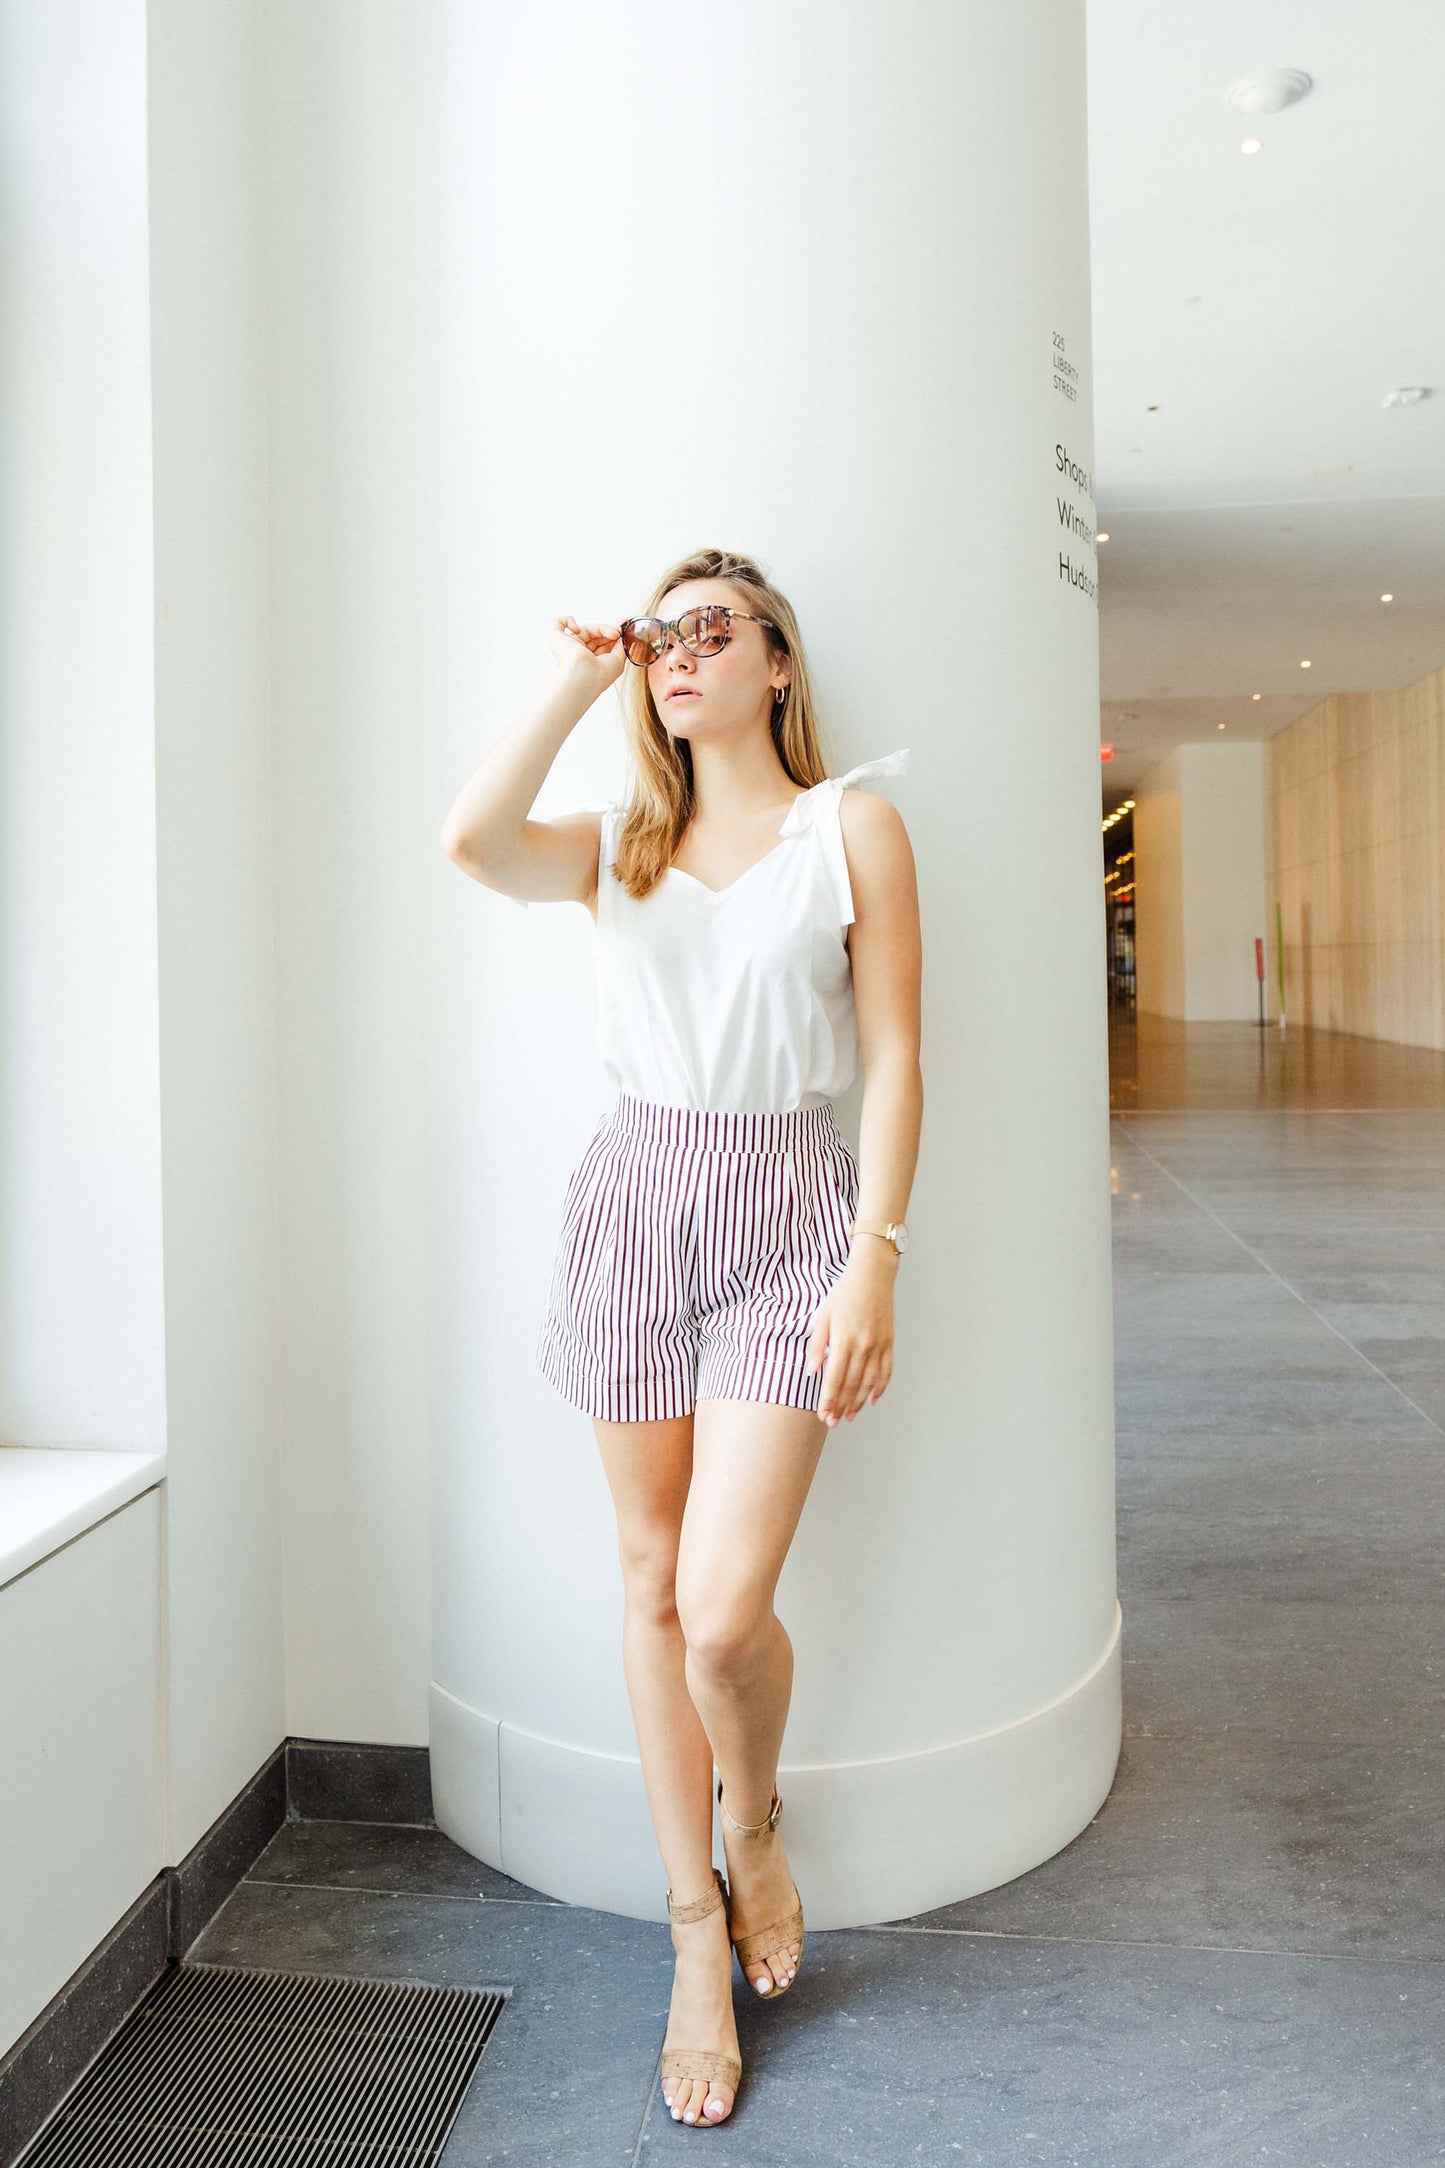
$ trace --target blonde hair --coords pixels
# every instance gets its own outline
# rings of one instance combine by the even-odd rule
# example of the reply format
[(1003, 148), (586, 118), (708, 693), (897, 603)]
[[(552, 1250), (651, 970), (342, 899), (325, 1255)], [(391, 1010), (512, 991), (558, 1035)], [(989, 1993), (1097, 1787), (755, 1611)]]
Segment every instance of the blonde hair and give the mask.
[[(637, 778), (617, 839), (615, 875), (634, 899), (641, 900), (664, 878), (696, 808), (691, 747), (671, 737), (654, 704), (646, 670), (626, 664), (621, 694), (629, 746)], [(808, 668), (796, 616), (789, 601), (749, 556), (717, 549), (700, 549), (669, 568), (659, 579), (640, 614), (656, 614), (664, 596), (674, 587), (701, 579), (725, 581), (739, 593), (745, 608), (771, 620), (776, 629), (759, 628), (773, 656), (786, 652), (793, 665), (783, 701), (774, 700), (770, 726), (775, 749), (790, 780), (805, 789), (826, 777)]]

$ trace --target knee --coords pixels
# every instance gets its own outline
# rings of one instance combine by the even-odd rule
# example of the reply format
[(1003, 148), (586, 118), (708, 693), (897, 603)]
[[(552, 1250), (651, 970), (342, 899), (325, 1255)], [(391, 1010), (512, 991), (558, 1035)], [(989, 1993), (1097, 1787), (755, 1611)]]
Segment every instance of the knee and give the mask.
[(679, 1615), (689, 1655), (701, 1669), (721, 1683), (744, 1684), (753, 1677), (766, 1658), (772, 1621), (771, 1605), (759, 1606), (741, 1596), (730, 1598), (714, 1589), (697, 1599), (679, 1601)]
[(625, 1600), (629, 1615), (657, 1624), (675, 1624), (677, 1617), (676, 1586), (676, 1545), (663, 1540), (654, 1543), (640, 1542), (623, 1543), (620, 1553)]

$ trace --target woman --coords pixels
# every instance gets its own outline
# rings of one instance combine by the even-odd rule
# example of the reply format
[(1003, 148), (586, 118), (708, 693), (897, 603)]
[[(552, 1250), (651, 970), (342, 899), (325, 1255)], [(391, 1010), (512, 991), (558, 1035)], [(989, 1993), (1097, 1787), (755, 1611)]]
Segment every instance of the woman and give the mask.
[[(774, 1590), (829, 1428), (879, 1399), (892, 1373), (893, 1295), (921, 1126), (919, 919), (914, 861), (902, 817), (886, 800), (846, 787), (861, 775), (904, 768), (902, 751), (830, 779), (821, 760), (804, 651), (792, 607), (749, 558), (708, 549), (671, 568), (640, 616), (615, 626), (557, 618), (549, 639), (561, 673), (489, 753), (458, 798), (442, 831), (447, 854), (475, 879), (520, 901), (580, 901), (598, 923), (601, 1052), (617, 1094), (569, 1181), (537, 1361), (564, 1396), (591, 1415), (616, 1508), (625, 1593), (624, 1665), (649, 1802), (664, 1866), (676, 1969), (660, 2075), (674, 2121), (721, 2122), (731, 2110), (742, 2070), (730, 1987), (733, 1949), (756, 1993), (775, 2000), (796, 1977), (804, 1920), (778, 1827), (777, 1765), (792, 1688), (793, 1646), (773, 1607)], [(563, 740), (631, 663), (626, 696), (635, 784), (631, 800), (536, 823), (527, 816)], [(858, 1164), (838, 1130), (832, 1099), (854, 1079), (861, 1053), (865, 1081)], [(715, 1761), (728, 1878), (712, 1866), (711, 1781)]]

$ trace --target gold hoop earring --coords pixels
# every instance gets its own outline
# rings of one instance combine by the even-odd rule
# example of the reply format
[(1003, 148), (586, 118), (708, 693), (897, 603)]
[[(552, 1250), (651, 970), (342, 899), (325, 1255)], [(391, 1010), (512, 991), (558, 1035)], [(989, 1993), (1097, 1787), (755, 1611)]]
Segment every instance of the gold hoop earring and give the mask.
[(786, 697), (786, 687), (777, 687), (774, 694), (775, 702), (782, 702)]

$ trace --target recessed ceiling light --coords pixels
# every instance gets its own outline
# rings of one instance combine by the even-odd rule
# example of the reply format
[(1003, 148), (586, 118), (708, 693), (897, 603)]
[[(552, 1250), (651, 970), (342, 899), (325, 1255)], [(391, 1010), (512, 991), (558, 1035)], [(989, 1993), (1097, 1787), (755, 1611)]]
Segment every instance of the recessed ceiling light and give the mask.
[(1394, 597), (1392, 593), (1387, 592), (1381, 595), (1380, 600), (1384, 603), (1388, 603), (1393, 601)]
[(1311, 667), (1311, 662), (1307, 659), (1303, 659), (1300, 664), (1300, 668), (1307, 668)]
[(1240, 145), (1241, 154), (1252, 155), (1260, 151), (1263, 147), (1261, 139), (1254, 137), (1250, 137), (1243, 140)]
[(1260, 700), (1262, 696), (1260, 692), (1257, 691), (1252, 694), (1252, 699), (1256, 701)]
[(1110, 534), (1106, 531), (1101, 531), (1096, 536), (1096, 541), (1100, 543), (1107, 543), (1110, 539)]
[(1312, 89), (1312, 79), (1306, 71), (1290, 68), (1274, 68), (1256, 71), (1236, 82), (1226, 94), (1227, 99), (1237, 110), (1251, 114), (1280, 112), (1301, 99)]

